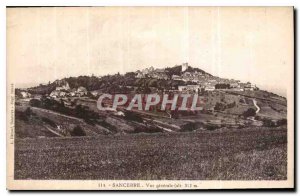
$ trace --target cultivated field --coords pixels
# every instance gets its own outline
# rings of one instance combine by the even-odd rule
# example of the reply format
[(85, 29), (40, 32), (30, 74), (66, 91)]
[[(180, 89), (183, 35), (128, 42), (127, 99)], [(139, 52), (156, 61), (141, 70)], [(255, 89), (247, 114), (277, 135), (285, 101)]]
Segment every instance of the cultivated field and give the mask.
[(185, 179), (196, 180), (282, 180), (286, 179), (287, 165), (287, 132), (286, 127), (270, 128), (259, 127), (261, 128), (236, 129), (182, 133), (174, 133), (170, 134), (164, 133), (151, 134), (119, 135), (98, 136), (96, 137), (38, 138), (16, 139), (15, 148), (15, 179), (125, 179), (131, 179), (156, 180), (160, 179), (173, 180)]

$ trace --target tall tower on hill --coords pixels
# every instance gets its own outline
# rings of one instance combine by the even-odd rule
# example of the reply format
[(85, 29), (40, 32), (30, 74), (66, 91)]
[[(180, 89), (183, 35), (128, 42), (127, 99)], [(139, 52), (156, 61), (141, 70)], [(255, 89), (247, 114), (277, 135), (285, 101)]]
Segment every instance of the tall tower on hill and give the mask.
[(180, 71), (185, 72), (183, 71), (187, 70), (188, 66), (188, 63), (183, 63), (182, 66), (182, 70)]

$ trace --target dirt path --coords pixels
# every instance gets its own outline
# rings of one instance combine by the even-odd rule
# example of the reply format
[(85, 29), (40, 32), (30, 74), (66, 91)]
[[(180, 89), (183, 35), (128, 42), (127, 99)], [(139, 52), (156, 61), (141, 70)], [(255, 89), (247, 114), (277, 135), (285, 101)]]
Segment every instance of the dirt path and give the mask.
[(61, 137), (65, 137), (64, 136), (50, 128), (46, 126), (44, 126), (47, 130), (56, 135)]
[(261, 108), (257, 105), (257, 101), (254, 99), (252, 99), (253, 101), (254, 106), (257, 108), (256, 113), (257, 115), (259, 113), (260, 109)]
[[(95, 135), (95, 136), (99, 135), (98, 133), (94, 131), (90, 128), (89, 127), (84, 120), (79, 118), (63, 114), (53, 111), (41, 108), (35, 107), (31, 107), (32, 110), (34, 111), (34, 110), (45, 113), (46, 114), (51, 114), (56, 116), (60, 116), (66, 118), (78, 121), (80, 124), (84, 124), (85, 130), (86, 133), (91, 135)], [(54, 130), (53, 130), (48, 127), (46, 127), (48, 131), (49, 131), (57, 135), (60, 134), (58, 133)], [(60, 135), (58, 136), (64, 137), (66, 136)], [(99, 126), (98, 124), (97, 126)]]
[(84, 122), (82, 119), (75, 117), (63, 114), (49, 110), (41, 108), (35, 107), (30, 107), (34, 110), (37, 110), (52, 114), (53, 114), (64, 117), (76, 120), (83, 122)]
[(158, 127), (168, 132), (173, 132), (177, 130), (180, 130), (180, 127), (175, 125), (170, 124), (156, 120), (147, 118), (143, 118), (146, 120), (150, 122), (155, 122), (157, 127)]

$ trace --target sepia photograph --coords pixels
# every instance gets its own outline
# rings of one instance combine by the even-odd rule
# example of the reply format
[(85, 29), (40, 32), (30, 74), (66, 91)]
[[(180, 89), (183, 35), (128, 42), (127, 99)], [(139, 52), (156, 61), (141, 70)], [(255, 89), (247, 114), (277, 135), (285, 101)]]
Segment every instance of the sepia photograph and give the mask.
[(167, 190), (273, 188), (294, 188), (294, 7), (6, 7), (7, 96), (7, 189), (14, 190)]

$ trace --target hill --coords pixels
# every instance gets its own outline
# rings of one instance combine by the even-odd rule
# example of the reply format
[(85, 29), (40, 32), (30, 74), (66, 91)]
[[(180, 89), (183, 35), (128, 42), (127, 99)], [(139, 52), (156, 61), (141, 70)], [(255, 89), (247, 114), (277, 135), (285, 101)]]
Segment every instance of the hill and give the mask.
[(134, 72), (130, 72), (123, 74), (116, 74), (99, 77), (93, 76), (82, 76), (65, 78), (46, 84), (42, 84), (38, 86), (26, 89), (31, 94), (49, 95), (53, 91), (67, 84), (68, 88), (64, 90), (76, 89), (80, 87), (83, 87), (90, 91), (98, 90), (104, 93), (119, 93), (142, 92), (148, 93), (162, 91), (179, 90), (179, 86), (198, 85), (198, 87), (193, 87), (189, 86), (187, 90), (205, 90), (224, 89), (247, 90), (254, 90), (258, 88), (254, 85), (249, 83), (242, 83), (237, 80), (220, 78), (212, 75), (198, 68), (194, 68), (186, 63), (181, 65), (177, 65), (173, 67), (168, 67), (164, 69), (155, 69), (152, 67), (142, 70), (138, 70)]
[[(186, 64), (163, 69), (154, 69), (153, 67), (124, 74), (107, 75), (102, 77), (90, 76), (68, 77), (48, 84), (30, 88), (25, 92), (19, 89), (16, 90), (16, 110), (19, 114), (16, 119), (17, 125), (26, 126), (26, 130), (19, 127), (18, 134), (22, 137), (35, 137), (30, 133), (30, 128), (40, 127), (41, 133), (35, 136), (44, 136), (50, 128), (52, 132), (58, 132), (64, 136), (70, 135), (76, 125), (80, 125), (87, 135), (94, 134), (126, 134), (146, 132), (150, 133), (163, 132), (189, 132), (227, 128), (259, 127), (263, 126), (270, 127), (278, 127), (287, 124), (287, 102), (285, 98), (266, 91), (260, 90), (250, 83), (245, 84), (233, 79), (225, 79), (216, 77), (198, 68), (194, 68)], [(176, 103), (176, 110), (161, 110), (161, 102), (147, 111), (141, 111), (134, 109), (128, 112), (125, 105), (115, 108), (119, 111), (98, 111), (97, 106), (97, 99), (102, 93), (119, 94), (125, 94), (129, 97), (135, 94), (148, 94), (152, 93), (165, 94), (199, 94), (203, 99), (202, 110), (196, 111), (189, 110), (185, 111), (178, 110), (180, 102)], [(34, 115), (25, 116), (25, 112), (28, 107), (33, 107)], [(113, 102), (109, 99), (105, 104), (109, 107)], [(60, 133), (63, 126), (66, 133)], [(51, 128), (51, 123), (56, 125)], [(48, 120), (43, 119), (48, 116)]]

